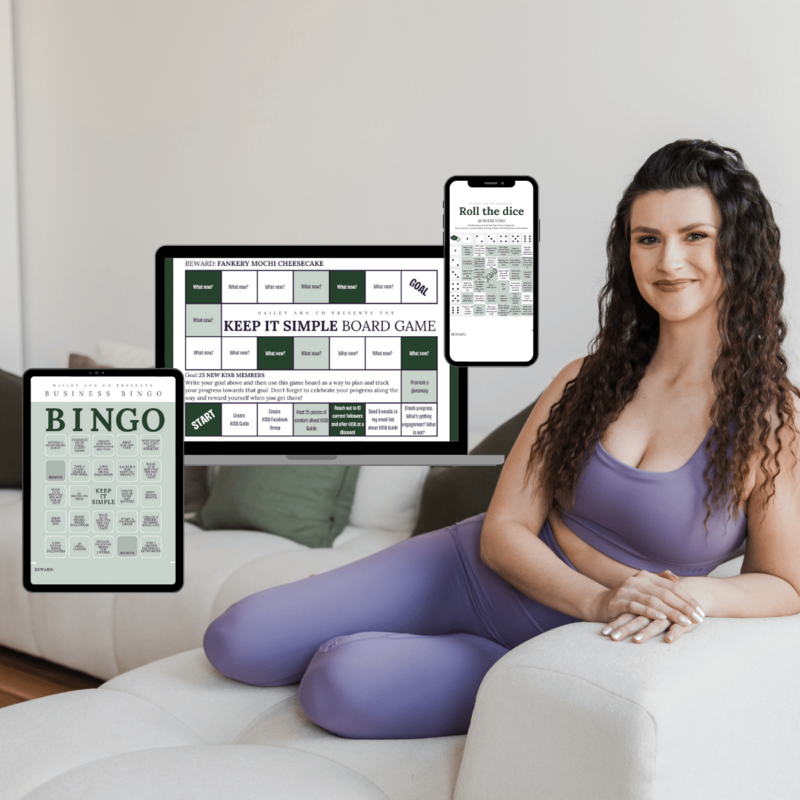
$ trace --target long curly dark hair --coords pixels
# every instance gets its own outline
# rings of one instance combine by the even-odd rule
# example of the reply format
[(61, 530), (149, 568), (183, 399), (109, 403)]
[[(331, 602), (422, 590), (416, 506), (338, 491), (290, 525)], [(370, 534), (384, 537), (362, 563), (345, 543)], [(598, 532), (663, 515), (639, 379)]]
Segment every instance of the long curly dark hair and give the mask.
[[(792, 393), (800, 398), (800, 391), (787, 379), (788, 363), (781, 349), (788, 329), (781, 313), (785, 278), (780, 262), (780, 233), (757, 179), (746, 167), (739, 152), (711, 141), (678, 140), (653, 153), (638, 171), (618, 204), (607, 242), (607, 277), (599, 296), (599, 329), (577, 376), (566, 384), (562, 397), (552, 406), (547, 420), (539, 426), (537, 443), (532, 447), (526, 477), (530, 477), (538, 460), (543, 460), (543, 488), (556, 503), (568, 509), (574, 502), (574, 491), (586, 453), (631, 400), (655, 351), (659, 335), (659, 315), (642, 297), (635, 282), (630, 259), (630, 217), (633, 200), (647, 192), (706, 187), (716, 199), (723, 219), (717, 242), (717, 258), (724, 288), (718, 303), (718, 327), (722, 346), (711, 375), (716, 395), (711, 411), (713, 432), (705, 448), (710, 460), (703, 473), (706, 484), (704, 528), (714, 508), (730, 495), (728, 512), (737, 521), (754, 448), (764, 452), (761, 462), (769, 499), (775, 494), (775, 479), (780, 471), (777, 457), (783, 447), (779, 439), (776, 453), (769, 449), (770, 413), (778, 414), (777, 432), (787, 424), (796, 437)], [(733, 438), (729, 425), (736, 421)], [(733, 442), (733, 459), (727, 452)]]

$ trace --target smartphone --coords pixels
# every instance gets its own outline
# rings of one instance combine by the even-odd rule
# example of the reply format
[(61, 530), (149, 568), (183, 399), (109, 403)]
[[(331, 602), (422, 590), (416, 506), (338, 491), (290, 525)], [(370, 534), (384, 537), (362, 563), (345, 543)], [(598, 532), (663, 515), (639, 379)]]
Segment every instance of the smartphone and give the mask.
[(523, 366), (532, 364), (538, 356), (538, 303), (537, 299), (539, 226), (538, 185), (530, 176), (455, 176), (446, 181), (444, 195), (444, 253), (448, 308), (445, 317), (445, 356), (454, 366)]

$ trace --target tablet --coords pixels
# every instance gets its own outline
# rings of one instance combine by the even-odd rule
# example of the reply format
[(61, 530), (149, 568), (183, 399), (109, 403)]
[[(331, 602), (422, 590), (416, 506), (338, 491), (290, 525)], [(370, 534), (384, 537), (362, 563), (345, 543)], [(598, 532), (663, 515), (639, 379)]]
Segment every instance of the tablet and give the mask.
[(24, 439), (23, 452), (24, 504), (23, 581), (27, 591), (178, 591), (183, 585), (183, 376), (175, 369), (131, 369), (55, 370), (31, 369), (24, 374)]

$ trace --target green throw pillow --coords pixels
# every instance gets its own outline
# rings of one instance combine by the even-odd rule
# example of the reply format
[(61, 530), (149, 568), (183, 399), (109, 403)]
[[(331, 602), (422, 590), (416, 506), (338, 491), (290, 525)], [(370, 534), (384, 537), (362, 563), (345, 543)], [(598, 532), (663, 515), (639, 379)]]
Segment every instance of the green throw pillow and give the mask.
[(0, 415), (2, 415), (2, 435), (0, 435), (0, 487), (22, 488), (23, 410), (23, 383), (21, 377), (0, 370)]
[(198, 524), (205, 529), (255, 529), (279, 535), (309, 547), (329, 547), (348, 522), (354, 496), (359, 467), (348, 466), (241, 466), (220, 468), (209, 497), (198, 516)]

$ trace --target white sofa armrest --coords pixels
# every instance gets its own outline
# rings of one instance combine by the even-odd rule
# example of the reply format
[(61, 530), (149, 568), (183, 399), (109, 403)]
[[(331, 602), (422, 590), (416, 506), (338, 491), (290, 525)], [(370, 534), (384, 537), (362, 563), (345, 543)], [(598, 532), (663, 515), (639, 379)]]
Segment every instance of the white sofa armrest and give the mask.
[(495, 664), (484, 679), (478, 695), (455, 793), (455, 800), (558, 798), (605, 800), (659, 800), (797, 798), (800, 777), (800, 685), (796, 666), (800, 663), (800, 615), (788, 617), (736, 619), (710, 618), (672, 644), (665, 644), (660, 636), (640, 646), (628, 639), (616, 643), (601, 635), (599, 623), (580, 622), (554, 629), (520, 645)]

